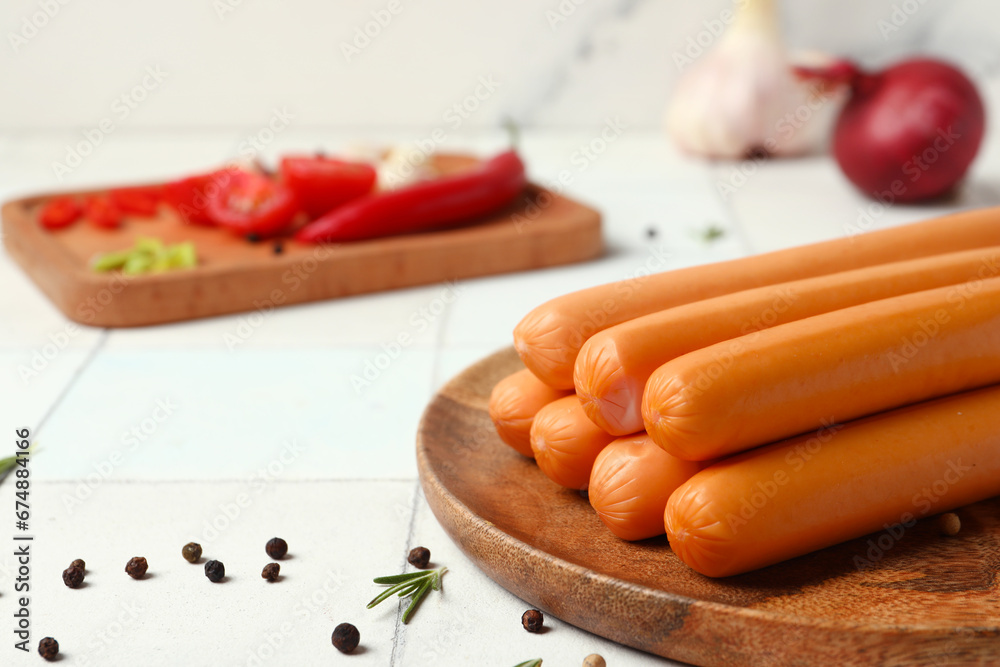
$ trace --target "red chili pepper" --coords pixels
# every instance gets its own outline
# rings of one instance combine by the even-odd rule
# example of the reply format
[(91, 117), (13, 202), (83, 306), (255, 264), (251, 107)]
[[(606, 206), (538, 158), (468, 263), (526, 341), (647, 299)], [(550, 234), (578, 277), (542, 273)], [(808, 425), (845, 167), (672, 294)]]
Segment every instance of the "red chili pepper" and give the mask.
[(522, 192), (526, 184), (524, 165), (515, 151), (508, 150), (466, 172), (419, 183), (393, 191), (368, 195), (336, 209), (301, 229), (294, 238), (302, 242), (347, 241), (420, 231), (448, 226), (474, 219), (504, 207)]
[(191, 224), (211, 226), (215, 224), (208, 213), (208, 200), (230, 184), (234, 170), (223, 169), (208, 173), (192, 176), (167, 183), (164, 189), (165, 200), (178, 212), (184, 222)]
[(39, 222), (44, 228), (52, 230), (61, 229), (69, 226), (81, 217), (82, 209), (79, 203), (75, 198), (67, 196), (60, 196), (48, 200), (42, 207), (39, 214)]
[(375, 169), (368, 164), (347, 162), (322, 156), (308, 157), (290, 156), (282, 159), (280, 169), (282, 180), (295, 194), (301, 208), (312, 218), (321, 216), (347, 202), (369, 193), (375, 184), (377, 175)]
[(241, 235), (254, 234), (262, 236), (269, 236), (282, 232), (290, 226), (299, 208), (294, 194), (290, 188), (263, 175), (247, 172), (238, 172), (232, 175), (230, 184), (208, 199), (208, 214), (215, 223)]
[(162, 188), (158, 186), (144, 186), (142, 187), (118, 188), (109, 191), (109, 197), (112, 203), (124, 213), (144, 217), (153, 217), (157, 214), (158, 205), (162, 198)]
[(97, 227), (104, 229), (116, 229), (121, 226), (123, 215), (120, 209), (115, 206), (107, 196), (91, 196), (84, 202), (84, 218)]

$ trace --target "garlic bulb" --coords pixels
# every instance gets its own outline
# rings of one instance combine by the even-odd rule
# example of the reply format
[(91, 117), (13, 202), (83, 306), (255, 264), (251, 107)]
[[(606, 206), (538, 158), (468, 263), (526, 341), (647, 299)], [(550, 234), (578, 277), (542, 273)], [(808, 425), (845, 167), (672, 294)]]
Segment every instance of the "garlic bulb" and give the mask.
[[(742, 158), (762, 152), (774, 156), (801, 154), (823, 149), (847, 93), (845, 88), (798, 79), (782, 44), (774, 0), (744, 0), (733, 22), (717, 44), (680, 77), (667, 110), (666, 124), (669, 133), (684, 152), (716, 158)], [(809, 64), (818, 65), (814, 56)]]

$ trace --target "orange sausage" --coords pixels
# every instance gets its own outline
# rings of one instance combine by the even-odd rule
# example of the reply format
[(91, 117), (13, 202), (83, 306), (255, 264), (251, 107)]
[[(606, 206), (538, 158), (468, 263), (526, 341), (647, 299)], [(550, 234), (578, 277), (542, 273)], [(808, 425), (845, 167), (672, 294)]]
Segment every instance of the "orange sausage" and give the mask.
[(651, 440), (647, 434), (642, 433), (612, 441), (602, 450), (594, 463), (589, 482), (589, 501), (604, 524), (619, 538), (632, 541), (658, 536), (664, 533), (664, 511), (671, 492), (708, 464), (680, 460), (666, 453)]
[(558, 297), (534, 309), (516, 327), (514, 333), (515, 346), (525, 364), (542, 381), (554, 387), (572, 388), (574, 362), (585, 341), (599, 331), (631, 319), (676, 306), (741, 290), (863, 267), (973, 248), (1000, 245), (1000, 208), (968, 211), (910, 225), (709, 265), (698, 266), (605, 284)]
[[(667, 504), (664, 520), (671, 547), (680, 559), (699, 572), (712, 577), (728, 576), (756, 569), (876, 531), (886, 530), (877, 540), (880, 545), (906, 539), (905, 532), (918, 519), (989, 498), (1000, 493), (1000, 387), (994, 386), (900, 409), (737, 455), (702, 470), (677, 489)], [(861, 549), (853, 561), (861, 569), (875, 564)]]
[(611, 434), (623, 435), (643, 429), (641, 407), (643, 390), (650, 375), (660, 366), (674, 358), (709, 345), (777, 325), (871, 301), (1000, 274), (1000, 248), (991, 247), (887, 264), (739, 292), (681, 306), (631, 320), (597, 333), (585, 343), (576, 361), (574, 377), (576, 390), (590, 419)]
[(536, 415), (530, 431), (531, 446), (538, 466), (553, 481), (565, 487), (575, 489), (587, 489), (592, 467), (598, 453), (615, 438), (601, 430), (587, 418), (577, 398), (572, 394), (544, 406)]
[(489, 406), (489, 413), (498, 434), (503, 441), (524, 456), (533, 457), (530, 442), (530, 429), (535, 415), (543, 406), (567, 395), (567, 391), (553, 389), (539, 380), (525, 368), (505, 378), (495, 385), (490, 397)]
[(650, 435), (666, 451), (685, 460), (707, 460), (818, 428), (825, 422), (840, 422), (888, 409), (1000, 381), (1000, 277), (899, 296), (799, 320), (694, 351), (664, 364), (650, 376), (643, 398), (643, 417)]

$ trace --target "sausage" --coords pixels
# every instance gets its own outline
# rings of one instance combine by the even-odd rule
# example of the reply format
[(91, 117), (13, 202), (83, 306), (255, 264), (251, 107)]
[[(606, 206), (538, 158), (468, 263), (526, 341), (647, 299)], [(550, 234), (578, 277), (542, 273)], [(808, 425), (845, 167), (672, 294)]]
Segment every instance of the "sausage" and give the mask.
[(553, 387), (570, 389), (573, 385), (573, 370), (576, 356), (586, 340), (599, 331), (631, 319), (676, 306), (741, 290), (897, 261), (974, 248), (1000, 245), (1000, 207), (963, 212), (909, 225), (713, 264), (642, 276), (590, 288), (558, 297), (535, 308), (514, 329), (515, 347), (526, 365), (539, 379)]
[(881, 265), (739, 292), (681, 306), (634, 319), (597, 333), (585, 343), (576, 361), (574, 376), (576, 390), (590, 419), (611, 434), (622, 435), (642, 430), (641, 402), (643, 389), (652, 372), (671, 359), (706, 346), (780, 324), (871, 301), (1000, 274), (1000, 247), (991, 247)]
[(540, 381), (529, 370), (524, 369), (504, 378), (493, 387), (489, 402), (489, 413), (500, 439), (524, 456), (533, 457), (530, 442), (530, 428), (535, 415), (543, 406), (569, 394), (570, 392), (551, 388)]
[(589, 482), (589, 501), (601, 520), (617, 537), (631, 541), (655, 537), (664, 533), (664, 512), (669, 497), (677, 487), (708, 464), (700, 462), (683, 461), (667, 454), (651, 440), (647, 434), (642, 433), (612, 441), (602, 450), (594, 463)]
[(650, 376), (643, 398), (643, 418), (650, 436), (669, 453), (688, 460), (707, 460), (818, 428), (825, 422), (840, 422), (930, 398), (1000, 382), (1000, 277), (894, 297), (803, 319), (697, 350), (664, 364)]
[[(918, 519), (979, 501), (1000, 493), (1000, 386), (994, 386), (902, 408), (746, 452), (717, 462), (692, 476), (670, 498), (663, 518), (673, 552), (684, 562), (705, 576), (722, 577), (750, 571), (883, 529), (892, 541), (906, 540), (906, 532)], [(853, 557), (854, 565), (862, 569), (875, 565), (870, 555), (860, 552)]]
[(546, 405), (536, 415), (530, 431), (531, 446), (537, 465), (548, 477), (561, 486), (574, 489), (587, 489), (592, 467), (599, 452), (615, 438), (597, 427), (586, 416), (577, 398), (572, 394)]

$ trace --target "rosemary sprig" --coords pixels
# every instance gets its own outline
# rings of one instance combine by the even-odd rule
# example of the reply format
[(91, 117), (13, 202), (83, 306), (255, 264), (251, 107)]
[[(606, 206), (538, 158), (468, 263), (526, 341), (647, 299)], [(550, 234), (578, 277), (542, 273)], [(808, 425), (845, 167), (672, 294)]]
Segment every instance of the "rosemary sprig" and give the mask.
[(516, 667), (541, 667), (542, 663), (542, 659), (535, 659), (529, 660), (514, 666)]
[(402, 623), (407, 624), (413, 614), (431, 589), (441, 591), (441, 578), (447, 571), (446, 566), (435, 570), (418, 571), (396, 575), (378, 577), (373, 580), (374, 583), (390, 586), (373, 599), (367, 606), (369, 610), (395, 594), (401, 598), (410, 596), (410, 603), (404, 611), (402, 617)]

